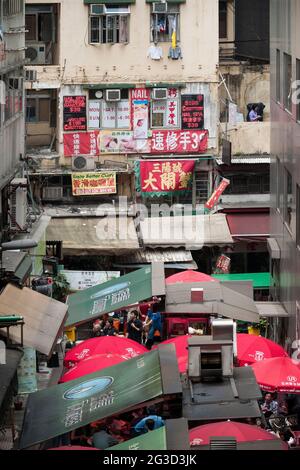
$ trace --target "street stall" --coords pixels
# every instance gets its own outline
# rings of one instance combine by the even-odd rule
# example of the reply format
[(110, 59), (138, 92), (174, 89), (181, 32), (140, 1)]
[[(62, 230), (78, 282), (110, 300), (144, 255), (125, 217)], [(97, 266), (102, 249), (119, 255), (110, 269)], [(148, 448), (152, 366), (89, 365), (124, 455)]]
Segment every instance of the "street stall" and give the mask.
[(168, 407), (170, 414), (175, 417), (181, 417), (181, 402), (182, 390), (174, 348), (170, 345), (157, 350), (131, 359), (125, 362), (85, 376), (67, 383), (57, 385), (34, 393), (29, 396), (24, 418), (24, 424), (19, 446), (20, 449), (28, 448), (65, 434), (94, 422), (155, 403), (164, 403), (164, 407)]

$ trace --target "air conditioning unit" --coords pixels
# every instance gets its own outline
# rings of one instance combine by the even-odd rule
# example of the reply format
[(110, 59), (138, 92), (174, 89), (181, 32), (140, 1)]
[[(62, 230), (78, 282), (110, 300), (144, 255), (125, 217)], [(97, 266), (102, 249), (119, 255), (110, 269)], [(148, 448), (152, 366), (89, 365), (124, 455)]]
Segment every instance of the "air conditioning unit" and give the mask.
[(90, 7), (90, 15), (105, 15), (106, 13), (106, 8), (105, 4), (91, 4)]
[(86, 156), (75, 156), (73, 157), (72, 158), (72, 170), (79, 171), (88, 171), (95, 170), (95, 159), (94, 157)]
[(119, 89), (109, 89), (105, 91), (105, 100), (108, 101), (120, 101), (121, 99), (121, 90)]
[(11, 184), (10, 184), (12, 192), (9, 199), (10, 213), (10, 229), (16, 231), (24, 231), (27, 227), (27, 179), (22, 178), (12, 180)]
[(52, 186), (54, 187), (49, 186), (51, 187), (44, 187), (43, 190), (43, 199), (45, 200), (49, 200), (53, 201), (57, 200), (61, 200), (63, 196), (63, 187), (59, 186), (58, 187)]
[(168, 96), (168, 89), (166, 88), (155, 88), (154, 90), (153, 88), (152, 96), (153, 100), (166, 100)]
[(30, 65), (41, 65), (46, 64), (46, 43), (37, 42), (35, 43), (29, 43), (26, 48), (25, 55), (25, 57)]
[(33, 82), (37, 80), (37, 71), (35, 70), (25, 70), (25, 80), (28, 81)]
[(160, 14), (162, 14), (167, 13), (168, 9), (168, 5), (167, 2), (154, 2), (152, 5), (152, 9), (153, 13)]

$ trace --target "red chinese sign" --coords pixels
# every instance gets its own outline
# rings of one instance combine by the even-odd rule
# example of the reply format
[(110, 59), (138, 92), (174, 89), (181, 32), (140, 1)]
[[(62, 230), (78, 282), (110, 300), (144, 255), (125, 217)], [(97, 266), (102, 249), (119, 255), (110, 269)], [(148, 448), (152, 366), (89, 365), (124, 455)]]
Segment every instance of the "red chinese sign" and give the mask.
[(94, 173), (76, 173), (72, 174), (72, 192), (74, 196), (81, 196), (105, 194), (114, 194), (117, 192), (116, 185), (116, 172), (101, 172), (97, 173), (93, 172)]
[(230, 183), (230, 180), (223, 178), (222, 182), (220, 184), (216, 190), (214, 191), (212, 195), (206, 203), (204, 207), (211, 210), (216, 204), (218, 201), (221, 195), (225, 190)]
[(159, 193), (192, 190), (192, 181), (195, 161), (191, 160), (171, 160), (166, 162), (160, 161), (140, 161), (140, 176), (141, 192), (146, 193), (152, 193), (154, 192)]
[(223, 273), (229, 273), (230, 268), (231, 260), (230, 258), (223, 254), (218, 258), (216, 268)]
[(86, 109), (86, 96), (64, 96), (63, 101), (63, 111), (64, 127), (64, 131), (82, 131), (86, 130), (87, 126)]
[(99, 155), (98, 144), (98, 139), (99, 131), (95, 131), (93, 132), (64, 134), (64, 156), (68, 157), (80, 155)]
[(185, 131), (177, 130), (167, 131), (164, 130), (160, 131), (152, 131), (151, 148), (151, 152), (156, 154), (173, 153), (203, 153), (207, 150), (208, 144), (208, 130), (196, 131)]
[(204, 129), (204, 96), (201, 94), (198, 95), (182, 95), (181, 99), (182, 99), (181, 113), (182, 115), (182, 129)]

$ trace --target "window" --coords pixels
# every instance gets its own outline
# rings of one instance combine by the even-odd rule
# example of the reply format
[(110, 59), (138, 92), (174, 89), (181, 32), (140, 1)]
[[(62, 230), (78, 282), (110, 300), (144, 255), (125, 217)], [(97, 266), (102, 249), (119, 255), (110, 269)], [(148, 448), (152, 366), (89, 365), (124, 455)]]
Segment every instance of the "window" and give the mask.
[(168, 91), (168, 95), (167, 99), (163, 100), (151, 100), (151, 128), (179, 128), (179, 120), (180, 94), (178, 89), (171, 89), (171, 87)]
[[(108, 43), (112, 44), (117, 43), (129, 43), (129, 18), (130, 10), (128, 6), (122, 6), (115, 5), (105, 7), (105, 14), (94, 14), (92, 9), (90, 11), (90, 44), (100, 44)], [(91, 9), (93, 5), (90, 6)]]
[(10, 16), (22, 13), (23, 12), (24, 0), (4, 0), (3, 3), (3, 15), (6, 16)]
[(130, 129), (130, 106), (128, 89), (121, 89), (121, 100), (116, 102), (107, 102), (102, 98), (97, 100), (97, 95), (100, 94), (104, 95), (105, 91), (97, 90), (99, 91), (90, 91), (89, 96), (89, 101), (88, 112), (89, 118), (88, 127), (91, 129)]
[(4, 78), (5, 88), (5, 95), (4, 118), (4, 122), (10, 119), (22, 111), (23, 105), (22, 93), (23, 89), (23, 81), (21, 77), (15, 77), (8, 75)]
[(290, 55), (284, 53), (284, 106), (285, 106), (287, 110), (292, 111), (292, 99), (291, 101), (292, 93), (292, 59)]
[(219, 0), (219, 37), (220, 39), (224, 39), (227, 38), (227, 0)]
[[(180, 6), (176, 4), (168, 3), (167, 6), (167, 13), (158, 14), (151, 12), (151, 42), (172, 42), (172, 35), (175, 30), (176, 34), (176, 42), (180, 41), (180, 15), (179, 17)], [(152, 3), (151, 6), (152, 9)]]
[(26, 105), (26, 121), (30, 123), (45, 122), (50, 122), (50, 98), (45, 96), (28, 95)]
[(252, 174), (248, 175), (227, 175), (231, 182), (229, 186), (226, 188), (225, 195), (230, 194), (268, 194), (270, 191), (270, 181), (269, 174)]
[(300, 186), (298, 185), (297, 184), (296, 199), (297, 197), (296, 206), (296, 212), (298, 215), (296, 219), (296, 243), (299, 248), (300, 248), (300, 215), (299, 217), (300, 211)]
[(293, 187), (292, 175), (291, 175), (289, 171), (285, 168), (285, 195), (284, 214), (284, 218), (289, 227), (291, 226), (292, 218), (293, 193), (292, 191)]
[(276, 99), (279, 103), (281, 99), (281, 60), (280, 50), (277, 49), (276, 52)]
[(297, 96), (296, 111), (296, 115), (297, 121), (300, 121), (300, 98), (298, 90), (300, 89), (300, 61), (298, 58), (296, 61), (296, 80), (298, 81), (297, 88)]
[(276, 207), (280, 212), (280, 162), (278, 157), (276, 157)]

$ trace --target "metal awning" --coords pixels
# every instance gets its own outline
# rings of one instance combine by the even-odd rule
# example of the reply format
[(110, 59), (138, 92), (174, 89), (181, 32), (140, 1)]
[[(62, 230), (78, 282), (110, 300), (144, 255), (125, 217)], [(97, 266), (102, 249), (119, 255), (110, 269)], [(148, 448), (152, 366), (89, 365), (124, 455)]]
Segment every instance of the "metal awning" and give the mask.
[(2, 266), (4, 271), (8, 273), (12, 274), (22, 282), (27, 278), (31, 271), (32, 267), (32, 261), (30, 256), (25, 253), (21, 251), (7, 251), (3, 252), (2, 259)]
[[(233, 156), (231, 159), (231, 164), (269, 164), (271, 163), (271, 159), (270, 155), (245, 155), (241, 156)], [(218, 165), (225, 165), (225, 164), (222, 159), (218, 158), (217, 157), (216, 161)]]
[(274, 259), (280, 259), (281, 257), (281, 252), (280, 247), (276, 239), (274, 238), (268, 238), (267, 241), (267, 247), (271, 258)]
[[(197, 283), (181, 283), (166, 285), (166, 313), (197, 313), (213, 315), (219, 315), (236, 320), (251, 322), (255, 323), (259, 321), (259, 313), (254, 301), (249, 297), (231, 289), (219, 282), (201, 282)], [(203, 289), (204, 297), (204, 302), (191, 302), (191, 290), (197, 288)]]
[[(33, 348), (42, 353), (49, 356), (55, 344), (66, 317), (67, 311), (67, 305), (44, 295), (27, 288), (21, 289), (9, 283), (0, 296), (0, 316), (13, 315), (17, 315), (24, 318), (24, 345)], [(21, 339), (21, 332), (13, 328), (10, 331), (10, 338), (14, 341), (20, 343)]]
[(254, 237), (265, 238), (269, 237), (270, 233), (270, 217), (269, 213), (233, 213), (231, 214), (227, 214), (227, 220), (232, 237), (237, 238)]
[(114, 255), (134, 251), (139, 249), (139, 243), (133, 217), (119, 216), (121, 217), (88, 217), (54, 218), (51, 221), (46, 232), (46, 241), (62, 241), (64, 254), (71, 255), (79, 254), (82, 256), (87, 254), (92, 255)]
[[(261, 273), (250, 273), (228, 274), (212, 274), (212, 277), (217, 279), (222, 282), (227, 281), (233, 282), (236, 281), (252, 281), (253, 285), (253, 289), (269, 289), (273, 284), (272, 275), (268, 272), (263, 272)], [(228, 286), (229, 288), (229, 283)]]
[(119, 257), (117, 261), (121, 264), (125, 263), (129, 264), (146, 263), (156, 262), (173, 263), (184, 263), (193, 261), (191, 251), (182, 249), (155, 249), (150, 248), (146, 249), (142, 249), (125, 257)]
[(185, 247), (190, 250), (199, 250), (204, 246), (225, 245), (234, 243), (230, 233), (225, 214), (215, 214), (211, 215), (184, 216), (164, 217), (156, 217), (146, 218), (140, 223), (142, 240), (144, 244), (147, 248), (152, 247)]
[(282, 304), (279, 302), (256, 302), (255, 304), (261, 317), (288, 317), (289, 315)]

